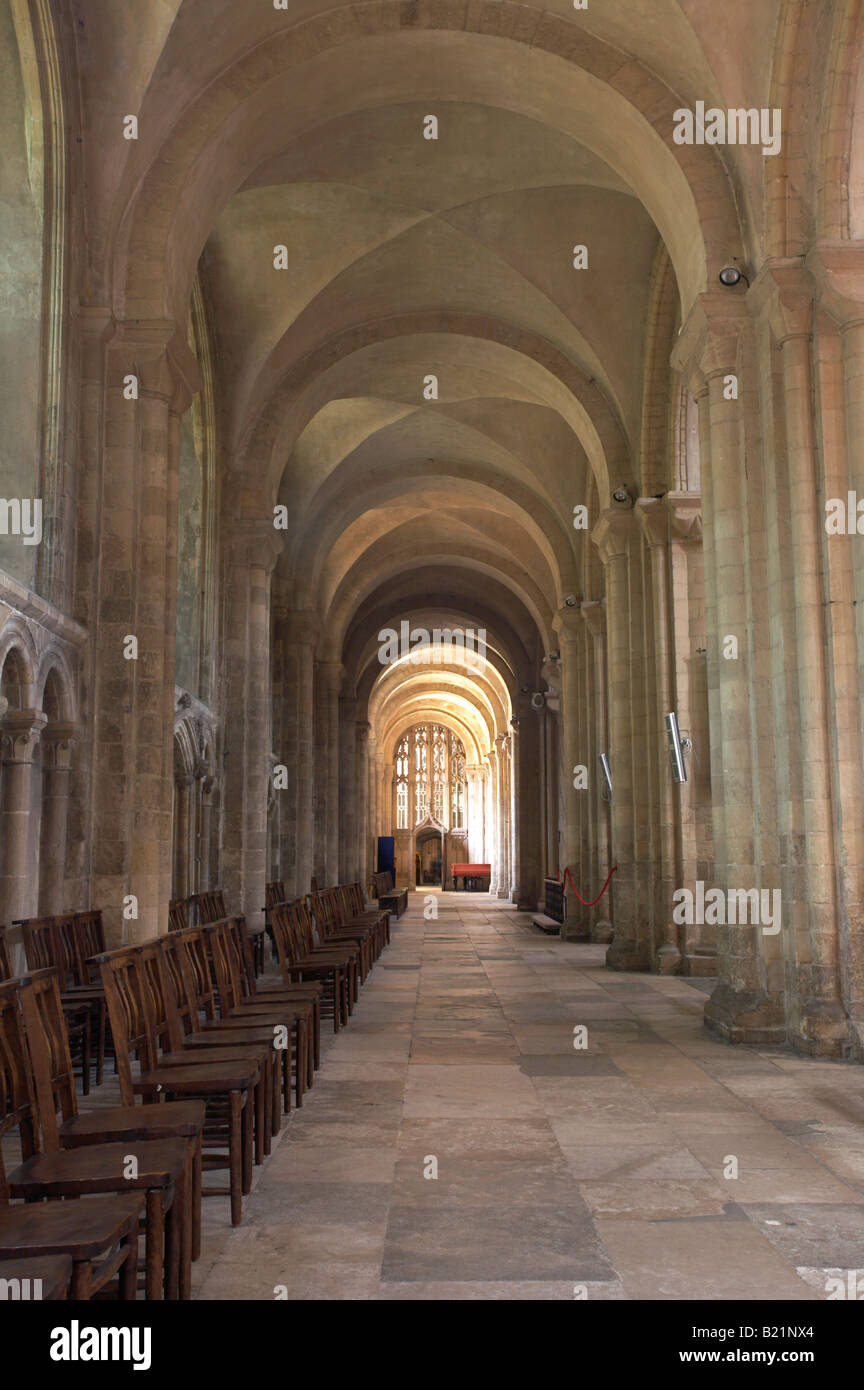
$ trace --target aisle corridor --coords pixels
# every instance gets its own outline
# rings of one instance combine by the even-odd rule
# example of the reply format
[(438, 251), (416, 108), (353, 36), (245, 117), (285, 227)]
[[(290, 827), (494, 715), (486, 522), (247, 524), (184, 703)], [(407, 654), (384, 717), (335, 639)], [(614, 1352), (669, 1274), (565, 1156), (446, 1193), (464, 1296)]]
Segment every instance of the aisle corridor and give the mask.
[[(784, 1049), (731, 1048), (710, 1037), (700, 1022), (706, 992), (683, 979), (611, 973), (603, 968), (604, 947), (546, 939), (509, 905), (480, 895), (448, 893), (436, 896), (437, 920), (425, 920), (417, 893), (366, 986), (346, 1032), (326, 1038), (327, 1055), (301, 1111), (293, 1114), (245, 1206), (243, 1227), (231, 1231), (223, 1201), (205, 1202), (205, 1249), (196, 1270), (196, 1297), (214, 1299), (303, 1299), (809, 1299), (825, 1297), (825, 1279), (864, 1265), (864, 1071), (851, 1064), (805, 1060)], [(587, 1048), (574, 1049), (574, 1028), (587, 1028)], [(423, 1176), (437, 1158), (438, 1179)]]

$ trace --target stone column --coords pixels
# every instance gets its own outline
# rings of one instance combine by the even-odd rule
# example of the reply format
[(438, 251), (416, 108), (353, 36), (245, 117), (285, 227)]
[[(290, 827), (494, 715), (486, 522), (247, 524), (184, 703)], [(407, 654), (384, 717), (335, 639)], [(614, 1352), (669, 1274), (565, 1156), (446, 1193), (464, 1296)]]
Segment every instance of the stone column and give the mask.
[[(105, 387), (101, 466), (90, 472), (96, 495), (81, 499), (91, 521), (95, 516), (97, 565), (91, 573), (93, 588), (85, 597), (93, 640), (93, 729), (89, 840), (92, 846), (91, 900), (103, 909), (108, 944), (116, 945), (128, 931), (132, 940), (144, 940), (165, 930), (172, 869), (173, 737), (177, 570), (179, 422), (201, 380), (183, 333), (168, 321), (136, 321), (118, 324), (109, 343), (102, 342)], [(137, 918), (125, 923), (121, 905), (128, 894), (137, 899)], [(138, 399), (127, 398), (126, 385), (134, 377)]]
[(512, 902), (518, 903), (520, 894), (520, 866), (519, 862), (520, 842), (518, 819), (521, 805), (519, 791), (519, 718), (513, 717), (510, 722), (511, 731), (509, 737), (509, 854), (510, 864), (509, 895)]
[(291, 899), (309, 892), (313, 868), (315, 777), (315, 745), (314, 712), (315, 672), (314, 655), (319, 633), (318, 616), (313, 610), (293, 610), (283, 615), (279, 623), (285, 678), (283, 697), (283, 742), (279, 751), (279, 760), (286, 768), (287, 786), (276, 794), (283, 798), (282, 809), (283, 842), (281, 859), (286, 891)]
[(214, 886), (211, 877), (213, 821), (212, 814), (216, 781), (207, 768), (203, 773), (201, 783), (199, 845), (199, 886), (202, 891)]
[(38, 911), (40, 915), (59, 914), (67, 908), (64, 892), (72, 750), (77, 731), (73, 725), (53, 723), (42, 734), (40, 747), (42, 764), (42, 814), (39, 877), (39, 896)]
[(173, 881), (174, 896), (185, 897), (191, 892), (190, 837), (190, 803), (193, 780), (191, 774), (186, 774), (175, 776), (174, 815), (174, 823), (173, 827), (175, 859)]
[(484, 797), (483, 770), (480, 765), (466, 765), (466, 826), (468, 834), (467, 849), (469, 862), (478, 863), (487, 862), (483, 857), (485, 850), (483, 827), (484, 813), (483, 801)]
[(360, 819), (357, 789), (357, 762), (356, 729), (357, 699), (342, 697), (338, 701), (339, 737), (338, 782), (339, 793), (338, 810), (338, 870), (340, 883), (354, 882), (356, 876), (356, 849), (358, 826)]
[(636, 825), (634, 807), (634, 757), (644, 757), (644, 751), (634, 747), (632, 702), (634, 698), (631, 646), (632, 631), (629, 589), (630, 547), (639, 540), (632, 510), (610, 510), (602, 514), (592, 534), (605, 569), (609, 708), (609, 754), (613, 785), (611, 812), (613, 862), (618, 865), (614, 880), (612, 914), (614, 935), (605, 960), (610, 968), (633, 971), (649, 969), (650, 947), (645, 919), (639, 907), (636, 868)]
[(369, 764), (369, 741), (370, 725), (368, 721), (357, 720), (355, 724), (356, 769), (355, 774), (356, 798), (355, 829), (355, 877), (363, 884), (366, 891), (370, 868), (368, 847), (369, 841), (370, 807), (368, 792)]
[(271, 575), (282, 549), (282, 540), (269, 519), (232, 522), (227, 529), (228, 571), (224, 658), (226, 675), (225, 764), (225, 834), (223, 856), (223, 882), (229, 911), (242, 911), (251, 925), (258, 926), (263, 920), (267, 846), (267, 808), (270, 783), (271, 715), (271, 689), (270, 672), (271, 636), (270, 593)]
[(365, 872), (370, 873), (377, 871), (377, 836), (382, 833), (380, 826), (378, 796), (379, 777), (378, 770), (378, 740), (370, 731), (367, 743), (367, 799), (369, 819), (367, 840), (364, 851)]
[(509, 895), (509, 792), (508, 788), (509, 774), (508, 735), (502, 734), (496, 738), (497, 750), (497, 842), (499, 867), (496, 896), (506, 899)]
[[(585, 883), (587, 867), (580, 862), (581, 849), (579, 829), (583, 811), (580, 801), (589, 793), (574, 786), (574, 768), (583, 764), (587, 766), (588, 786), (599, 776), (599, 768), (591, 766), (585, 749), (579, 745), (578, 734), (580, 709), (581, 643), (581, 621), (579, 607), (564, 607), (552, 619), (560, 645), (560, 672), (561, 686), (560, 709), (560, 773), (563, 779), (563, 824), (554, 871), (566, 879), (567, 867), (577, 883)], [(585, 911), (568, 884), (565, 888), (567, 927), (567, 935), (583, 935), (583, 916)]]
[(33, 793), (33, 767), (34, 755), (48, 717), (41, 710), (8, 710), (0, 727), (0, 752), (2, 758), (0, 817), (0, 912), (5, 922), (34, 915), (37, 895), (37, 877), (33, 870), (31, 851), (31, 813)]
[(648, 551), (653, 619), (654, 662), (654, 689), (648, 703), (650, 740), (654, 752), (661, 751), (657, 761), (657, 838), (651, 867), (655, 919), (659, 925), (652, 965), (657, 974), (678, 974), (681, 968), (682, 957), (678, 937), (679, 930), (672, 918), (673, 893), (680, 885), (680, 868), (677, 852), (677, 799), (686, 787), (674, 783), (666, 754), (665, 715), (676, 708), (673, 701), (669, 583), (669, 514), (661, 499), (641, 498), (636, 505), (636, 514)]
[(491, 864), (490, 893), (494, 896), (498, 896), (501, 868), (498, 825), (499, 813), (499, 749), (494, 741), (487, 754), (487, 759), (489, 766), (488, 791), (486, 823), (487, 831), (487, 848), (488, 860), (483, 860)]
[(316, 849), (315, 862), (318, 869), (319, 888), (336, 885), (339, 880), (338, 846), (339, 834), (339, 697), (343, 676), (343, 668), (340, 662), (324, 661), (317, 665), (318, 731), (316, 750), (316, 777), (320, 799), (319, 833), (322, 842)]
[[(589, 710), (587, 751), (588, 783), (587, 793), (591, 831), (590, 850), (587, 859), (590, 875), (590, 893), (595, 897), (613, 865), (611, 839), (611, 805), (601, 794), (599, 752), (608, 752), (609, 742), (608, 733), (605, 602), (584, 601), (580, 609), (587, 636), (586, 683)], [(614, 878), (610, 887), (596, 907), (581, 910), (589, 916), (591, 940), (608, 944), (613, 939), (612, 914)]]

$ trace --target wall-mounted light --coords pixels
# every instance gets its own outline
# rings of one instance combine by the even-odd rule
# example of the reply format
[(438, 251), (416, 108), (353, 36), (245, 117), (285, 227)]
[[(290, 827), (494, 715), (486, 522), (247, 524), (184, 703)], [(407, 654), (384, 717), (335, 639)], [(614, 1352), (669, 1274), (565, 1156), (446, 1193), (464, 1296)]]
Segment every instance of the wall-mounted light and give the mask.
[(578, 598), (574, 595), (570, 594), (565, 597), (565, 606), (571, 608), (577, 606), (578, 602)]
[(724, 267), (720, 270), (718, 278), (721, 284), (727, 288), (732, 288), (737, 286), (743, 280), (745, 284), (749, 287), (750, 282), (747, 276), (742, 272), (738, 266), (731, 264)]
[(676, 712), (670, 712), (665, 717), (666, 728), (669, 745), (670, 759), (674, 781), (679, 784), (687, 782), (687, 775), (683, 755), (684, 750), (692, 751), (692, 741), (686, 737), (682, 739), (679, 730)]
[(612, 797), (612, 783), (610, 763), (607, 754), (601, 752), (599, 759), (601, 770), (602, 781), (601, 788), (601, 795), (606, 802), (611, 801)]
[(631, 503), (631, 498), (629, 492), (624, 488), (618, 488), (612, 492), (612, 498), (617, 503), (622, 504)]

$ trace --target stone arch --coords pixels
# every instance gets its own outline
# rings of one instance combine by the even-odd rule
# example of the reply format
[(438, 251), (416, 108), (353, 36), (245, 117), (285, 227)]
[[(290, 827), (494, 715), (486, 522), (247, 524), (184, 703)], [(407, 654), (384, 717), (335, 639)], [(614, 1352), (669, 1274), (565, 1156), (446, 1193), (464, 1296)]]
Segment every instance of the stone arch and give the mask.
[[(245, 54), (191, 105), (147, 165), (144, 152), (128, 168), (115, 212), (114, 251), (117, 308), (122, 317), (159, 317), (182, 304), (217, 204), (196, 207), (206, 186), (220, 185), (222, 202), (244, 181), (240, 153), (254, 132), (259, 159), (268, 158), (269, 144), (281, 138), (269, 114), (281, 81), (299, 89), (304, 63), (315, 66), (320, 86), (327, 75), (327, 60), (345, 45), (378, 46), (390, 77), (402, 78), (404, 65), (397, 59), (407, 43), (430, 45), (444, 37), (447, 52), (467, 46), (503, 76), (502, 57), (515, 48), (559, 118), (581, 119), (581, 138), (625, 176), (653, 217), (674, 256), (685, 312), (719, 263), (737, 248), (740, 239), (734, 202), (721, 159), (705, 146), (675, 146), (672, 139), (676, 96), (638, 62), (570, 21), (505, 0), (493, 8), (436, 7), (431, 1), (386, 0), (309, 18), (273, 34)], [(191, 232), (189, 250), (171, 249), (173, 229), (183, 221)], [(207, 146), (216, 128), (223, 139)], [(514, 84), (501, 96), (512, 101)], [(340, 85), (331, 80), (328, 90), (331, 95)]]

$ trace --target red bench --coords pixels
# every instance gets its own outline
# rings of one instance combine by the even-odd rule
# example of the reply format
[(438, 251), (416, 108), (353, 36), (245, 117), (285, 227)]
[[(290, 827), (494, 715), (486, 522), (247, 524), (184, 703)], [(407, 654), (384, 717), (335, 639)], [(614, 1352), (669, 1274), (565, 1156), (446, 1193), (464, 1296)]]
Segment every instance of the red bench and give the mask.
[[(458, 879), (463, 878), (463, 889), (467, 889), (468, 882), (478, 880), (488, 889), (491, 878), (491, 864), (482, 864), (460, 863), (451, 865), (451, 871), (454, 889), (458, 889)], [(480, 891), (484, 891), (482, 885)]]

